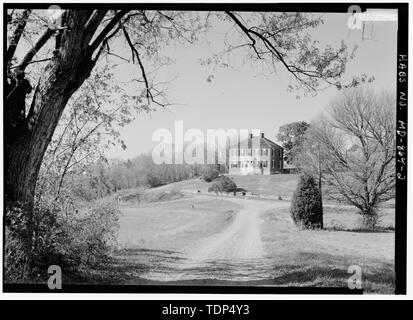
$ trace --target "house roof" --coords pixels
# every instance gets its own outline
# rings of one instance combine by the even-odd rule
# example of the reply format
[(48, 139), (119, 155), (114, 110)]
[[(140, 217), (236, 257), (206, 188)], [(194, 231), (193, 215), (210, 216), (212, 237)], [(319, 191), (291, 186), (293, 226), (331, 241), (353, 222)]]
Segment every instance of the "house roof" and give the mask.
[(231, 148), (239, 148), (239, 146), (240, 146), (245, 148), (248, 144), (248, 149), (251, 149), (253, 145), (254, 147), (259, 145), (260, 148), (276, 148), (283, 149), (282, 147), (270, 140), (263, 136), (252, 136), (254, 137), (249, 136), (248, 138), (241, 141), (240, 141), (239, 145), (237, 144), (233, 144), (232, 143)]

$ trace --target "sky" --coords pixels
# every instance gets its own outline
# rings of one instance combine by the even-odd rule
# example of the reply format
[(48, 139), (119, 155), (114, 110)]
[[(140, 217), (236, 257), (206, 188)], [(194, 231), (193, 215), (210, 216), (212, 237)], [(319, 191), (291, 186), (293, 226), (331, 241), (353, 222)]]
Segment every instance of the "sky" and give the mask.
[[(310, 121), (320, 115), (328, 106), (329, 101), (340, 92), (332, 87), (318, 92), (314, 98), (310, 96), (297, 98), (297, 93), (287, 91), (287, 86), (291, 81), (291, 77), (280, 64), (276, 74), (264, 75), (260, 69), (240, 61), (240, 52), (235, 57), (233, 62), (236, 68), (216, 68), (212, 65), (204, 66), (200, 64), (200, 59), (205, 58), (224, 49), (224, 36), (232, 25), (215, 21), (205, 39), (194, 45), (177, 45), (166, 48), (165, 54), (173, 59), (174, 63), (159, 70), (157, 76), (159, 81), (171, 80), (168, 86), (168, 100), (176, 104), (148, 114), (142, 113), (130, 124), (119, 131), (127, 147), (124, 151), (120, 146), (111, 148), (107, 153), (108, 158), (128, 159), (149, 151), (160, 142), (152, 141), (152, 133), (159, 128), (167, 128), (174, 134), (175, 121), (183, 121), (184, 131), (193, 128), (198, 128), (206, 134), (206, 129), (258, 129), (265, 133), (266, 137), (276, 142), (276, 135), (280, 126), (286, 123), (298, 121)], [(396, 79), (397, 22), (367, 22), (363, 39), (361, 29), (350, 30), (347, 25), (348, 14), (328, 13), (322, 15), (324, 23), (311, 32), (313, 39), (320, 41), (321, 46), (329, 44), (336, 48), (342, 40), (351, 48), (357, 44), (356, 57), (347, 64), (344, 80), (360, 74), (375, 75), (374, 88), (379, 89), (395, 89)], [(116, 72), (118, 78), (124, 80), (137, 75), (137, 67), (126, 63), (120, 63)], [(213, 75), (212, 81), (207, 81), (209, 75)]]

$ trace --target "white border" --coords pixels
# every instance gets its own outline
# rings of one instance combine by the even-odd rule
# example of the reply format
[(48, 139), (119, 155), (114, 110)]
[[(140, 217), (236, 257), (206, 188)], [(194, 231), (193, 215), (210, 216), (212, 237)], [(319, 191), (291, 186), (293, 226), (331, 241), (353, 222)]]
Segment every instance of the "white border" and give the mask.
[[(0, 300), (20, 299), (23, 300), (74, 300), (78, 299), (87, 300), (95, 299), (102, 300), (107, 300), (111, 299), (118, 300), (288, 300), (292, 299), (305, 300), (339, 300), (343, 299), (348, 300), (352, 299), (363, 300), (407, 300), (413, 298), (413, 280), (412, 275), (408, 273), (407, 278), (407, 295), (364, 295), (360, 296), (346, 295), (294, 295), (272, 294), (147, 294), (104, 294), (44, 293), (1, 293), (3, 280), (1, 272), (0, 277)], [(411, 191), (413, 186), (413, 145), (412, 132), (413, 128), (410, 126), (409, 130), (408, 141), (409, 156), (408, 161), (408, 190)], [(103, 0), (99, 1), (93, 0), (81, 1), (77, 0), (49, 1), (34, 1), (26, 0), (4, 1), (2, 0), (2, 4), (7, 3), (18, 3), (39, 2), (52, 4), (61, 3), (113, 3), (117, 1)], [(413, 242), (412, 244), (413, 227), (411, 217), (408, 217), (407, 245), (408, 249), (407, 264), (407, 270), (411, 269), (412, 264)], [(182, 0), (184, 1), (158, 1), (158, 3), (219, 3), (219, 1), (212, 1), (208, 0), (198, 1)], [(413, 104), (413, 79), (409, 78), (409, 87), (408, 85), (410, 104)], [(413, 31), (410, 24), (409, 29), (409, 54), (413, 55), (410, 44), (413, 42)], [(298, 3), (303, 1), (259, 1), (259, 3)], [(152, 1), (122, 0), (122, 3), (149, 3)], [(240, 0), (236, 1), (226, 0), (225, 3), (253, 3), (253, 1)], [(3, 183), (0, 186), (0, 203), (2, 209), (3, 207)], [(0, 165), (3, 169), (3, 138), (0, 146), (1, 152)], [(3, 227), (1, 221), (0, 235), (1, 249), (3, 246)], [(0, 124), (1, 136), (3, 131), (3, 111), (0, 114)], [(408, 213), (413, 212), (412, 201), (408, 199)], [(413, 123), (413, 109), (408, 114), (408, 122)], [(322, 1), (318, 0), (314, 3), (321, 3), (342, 2), (344, 1)], [(363, 0), (362, 3), (371, 2), (375, 2), (388, 3), (388, 1), (379, 1)], [(412, 4), (410, 4), (409, 11), (409, 17), (413, 17), (412, 10)], [(0, 94), (3, 98), (3, 86), (1, 86)], [(0, 177), (3, 182), (3, 172), (1, 168)], [(3, 254), (1, 254), (0, 262), (3, 266)], [(0, 17), (3, 22), (3, 10), (1, 10)], [(3, 71), (3, 59), (1, 59), (0, 66)], [(3, 43), (3, 29), (1, 35), (1, 43)], [(397, 1), (403, 3), (410, 3), (410, 1)], [(410, 70), (411, 63), (409, 61), (408, 70)], [(349, 5), (358, 3), (349, 3)]]

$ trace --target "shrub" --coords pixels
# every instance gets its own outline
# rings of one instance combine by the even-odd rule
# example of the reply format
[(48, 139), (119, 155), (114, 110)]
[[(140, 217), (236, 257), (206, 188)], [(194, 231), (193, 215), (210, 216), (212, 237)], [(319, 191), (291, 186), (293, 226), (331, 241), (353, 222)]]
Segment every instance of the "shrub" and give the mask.
[(208, 192), (217, 192), (215, 193), (227, 192), (227, 193), (236, 191), (237, 190), (237, 186), (233, 180), (227, 176), (221, 176), (217, 181), (213, 183), (211, 187), (208, 188)]
[(208, 167), (206, 168), (205, 168), (202, 175), (202, 179), (207, 182), (210, 182), (215, 180), (219, 177), (220, 173), (217, 169), (209, 167)]
[(208, 188), (208, 192), (214, 192), (218, 194), (219, 193), (223, 192), (223, 191), (220, 185), (216, 183), (212, 183), (214, 184)]
[(219, 181), (222, 185), (224, 191), (227, 192), (232, 192), (237, 190), (237, 186), (233, 180), (227, 176), (222, 176)]
[(119, 211), (114, 203), (109, 201), (102, 201), (73, 219), (65, 220), (62, 226), (63, 232), (66, 238), (64, 243), (58, 243), (59, 252), (64, 256), (66, 265), (72, 269), (77, 268), (95, 266), (104, 262), (107, 257), (115, 246), (117, 233), (119, 225)]
[(53, 264), (62, 264), (61, 256), (55, 247), (59, 242), (58, 238), (60, 235), (58, 231), (59, 224), (53, 210), (35, 207), (33, 213), (33, 218), (29, 228), (29, 221), (28, 216), (25, 211), (19, 203), (14, 203), (6, 205), (5, 224), (6, 237), (5, 242), (5, 274), (6, 280), (26, 280), (32, 278), (44, 269), (43, 267)]
[(4, 272), (5, 279), (16, 279), (25, 280), (30, 277), (30, 272), (29, 251), (27, 248), (27, 236), (26, 231), (27, 224), (23, 209), (17, 204), (9, 205), (6, 205), (5, 218), (5, 230)]
[(312, 176), (305, 174), (300, 177), (300, 180), (293, 196), (291, 204), (291, 216), (295, 224), (304, 228), (323, 228), (323, 215), (321, 199), (321, 194), (316, 182)]
[(5, 246), (4, 262), (5, 268), (5, 282), (15, 282), (33, 280), (38, 276), (47, 277), (47, 267), (53, 264), (58, 265), (66, 272), (78, 271), (84, 267), (90, 267), (103, 262), (115, 245), (119, 214), (115, 203), (102, 202), (80, 212), (74, 210), (69, 213), (54, 205), (44, 202), (40, 205), (36, 205), (33, 215), (33, 231), (31, 235), (31, 241), (27, 241), (28, 234), (26, 216), (20, 206), (16, 205), (6, 207)]
[(145, 181), (147, 185), (153, 188), (164, 185), (166, 183), (162, 181), (162, 180), (156, 173), (151, 172), (147, 173)]

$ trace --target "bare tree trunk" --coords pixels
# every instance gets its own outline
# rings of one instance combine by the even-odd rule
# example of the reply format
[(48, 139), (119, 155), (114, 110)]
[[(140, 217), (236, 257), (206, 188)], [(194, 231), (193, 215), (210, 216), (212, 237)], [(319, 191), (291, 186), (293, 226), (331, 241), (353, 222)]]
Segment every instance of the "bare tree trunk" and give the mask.
[(320, 146), (318, 146), (318, 185), (320, 194), (321, 212), (320, 217), (320, 221), (321, 229), (325, 228), (324, 227), (323, 218), (323, 210), (322, 191), (322, 171), (321, 167), (320, 150)]

